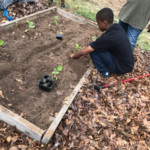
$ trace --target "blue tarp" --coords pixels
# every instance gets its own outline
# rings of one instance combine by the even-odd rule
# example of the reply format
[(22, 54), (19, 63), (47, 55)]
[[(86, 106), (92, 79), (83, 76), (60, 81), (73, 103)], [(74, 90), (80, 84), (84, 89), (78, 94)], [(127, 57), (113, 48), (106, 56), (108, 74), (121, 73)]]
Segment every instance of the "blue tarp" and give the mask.
[(11, 21), (14, 19), (10, 16), (9, 15), (9, 14), (7, 10), (6, 10), (8, 6), (16, 2), (22, 2), (20, 3), (29, 2), (34, 2), (34, 0), (1, 0), (0, 5), (0, 9), (4, 10), (3, 11), (3, 16), (7, 18), (7, 19)]
[(34, 0), (1, 0), (0, 5), (1, 8), (6, 9), (7, 9), (8, 6), (16, 2), (22, 2), (20, 3), (29, 2), (34, 2)]

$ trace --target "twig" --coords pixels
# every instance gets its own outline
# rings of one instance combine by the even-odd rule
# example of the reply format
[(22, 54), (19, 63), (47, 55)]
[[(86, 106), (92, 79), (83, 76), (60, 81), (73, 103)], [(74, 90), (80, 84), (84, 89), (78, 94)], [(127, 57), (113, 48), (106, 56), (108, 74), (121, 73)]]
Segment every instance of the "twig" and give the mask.
[(0, 132), (0, 136), (5, 137), (3, 138), (8, 138), (6, 136), (1, 133)]

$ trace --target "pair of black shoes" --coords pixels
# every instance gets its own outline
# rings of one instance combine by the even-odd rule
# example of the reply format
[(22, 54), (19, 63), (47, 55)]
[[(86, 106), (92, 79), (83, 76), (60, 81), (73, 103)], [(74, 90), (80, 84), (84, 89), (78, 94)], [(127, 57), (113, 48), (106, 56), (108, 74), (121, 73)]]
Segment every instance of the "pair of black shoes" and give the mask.
[(62, 3), (61, 6), (61, 8), (66, 8), (64, 3)]

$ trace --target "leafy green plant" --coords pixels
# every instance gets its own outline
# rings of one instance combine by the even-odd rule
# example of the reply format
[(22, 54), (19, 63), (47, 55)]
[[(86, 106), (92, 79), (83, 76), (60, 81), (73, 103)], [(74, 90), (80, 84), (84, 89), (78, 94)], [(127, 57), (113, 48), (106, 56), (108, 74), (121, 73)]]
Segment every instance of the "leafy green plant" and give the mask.
[(92, 40), (94, 41), (98, 38), (96, 36), (92, 36)]
[(59, 16), (54, 16), (54, 22), (57, 27), (58, 23)]
[(0, 46), (3, 46), (4, 45), (4, 41), (2, 40), (0, 40)]
[(28, 26), (30, 28), (34, 29), (35, 27), (34, 22), (27, 20)]
[(76, 42), (75, 47), (74, 53), (75, 53), (81, 50), (83, 48), (77, 43)]
[(26, 33), (30, 30), (26, 29), (25, 32)]
[(54, 68), (52, 74), (54, 79), (55, 77), (56, 81), (58, 78), (58, 74), (62, 71), (63, 67), (61, 66), (56, 67), (58, 68)]

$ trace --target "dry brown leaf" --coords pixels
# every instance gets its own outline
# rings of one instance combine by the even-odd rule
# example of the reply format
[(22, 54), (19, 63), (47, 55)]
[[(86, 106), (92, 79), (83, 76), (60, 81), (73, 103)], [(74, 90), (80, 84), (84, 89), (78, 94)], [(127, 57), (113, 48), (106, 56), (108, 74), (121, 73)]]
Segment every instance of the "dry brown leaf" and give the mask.
[(18, 145), (18, 148), (21, 150), (27, 150), (27, 146), (25, 145)]
[(118, 146), (123, 146), (128, 143), (126, 142), (128, 141), (126, 141), (121, 138), (117, 138), (117, 141), (116, 142)]
[(21, 79), (17, 79), (15, 80), (21, 84), (23, 84), (23, 81)]
[(137, 147), (137, 150), (149, 150), (149, 149), (146, 143), (144, 142), (146, 141), (140, 141)]
[(139, 127), (140, 126), (134, 126), (136, 127), (131, 127), (131, 133), (134, 134), (138, 131)]
[(81, 96), (82, 100), (87, 101), (88, 101), (88, 98), (85, 96)]
[(67, 125), (71, 124), (70, 120), (66, 119), (65, 121), (66, 125)]
[(0, 90), (0, 97), (3, 98), (4, 98), (3, 92)]
[(8, 150), (18, 150), (18, 147), (17, 146), (13, 146)]
[(0, 128), (1, 133), (2, 132), (5, 132), (6, 130), (6, 128)]
[(11, 104), (7, 104), (9, 107), (13, 105)]
[(12, 139), (11, 135), (10, 137), (9, 135), (6, 139), (7, 142), (10, 142)]
[(18, 136), (16, 135), (17, 136), (13, 136), (11, 141), (16, 142), (18, 140)]
[(62, 96), (64, 92), (65, 91), (58, 91), (56, 92), (58, 96)]

